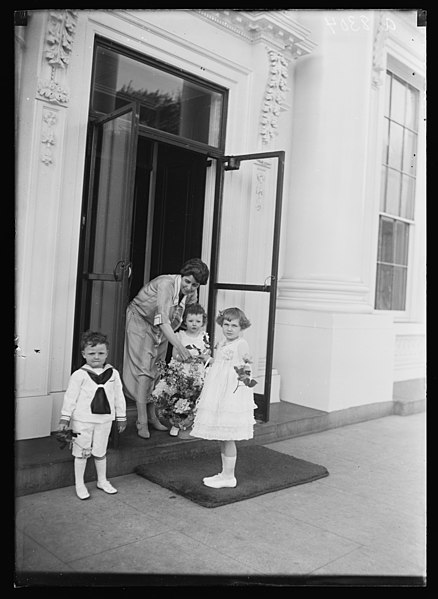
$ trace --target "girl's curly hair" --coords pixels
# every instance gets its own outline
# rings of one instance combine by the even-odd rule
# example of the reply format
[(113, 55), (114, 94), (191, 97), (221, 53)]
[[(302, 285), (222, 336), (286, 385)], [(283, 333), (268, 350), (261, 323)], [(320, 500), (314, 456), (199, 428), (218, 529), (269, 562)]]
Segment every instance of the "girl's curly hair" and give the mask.
[(216, 319), (216, 323), (222, 327), (224, 320), (232, 320), (237, 319), (239, 320), (239, 324), (242, 330), (249, 328), (251, 325), (251, 323), (242, 310), (237, 307), (231, 307), (219, 312), (219, 314)]

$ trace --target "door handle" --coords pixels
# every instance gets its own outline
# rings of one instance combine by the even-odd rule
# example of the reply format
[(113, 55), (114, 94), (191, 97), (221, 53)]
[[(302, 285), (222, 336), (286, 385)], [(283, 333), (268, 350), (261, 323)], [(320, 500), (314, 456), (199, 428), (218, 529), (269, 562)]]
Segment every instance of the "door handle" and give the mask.
[(114, 280), (116, 281), (120, 281), (122, 277), (122, 271), (125, 266), (125, 261), (123, 260), (119, 260), (114, 267), (113, 272)]
[(119, 260), (114, 267), (113, 272), (114, 280), (117, 281), (121, 281), (123, 277), (123, 270), (127, 270), (128, 272), (128, 278), (130, 278), (132, 273), (132, 264), (131, 262), (127, 262), (124, 260)]

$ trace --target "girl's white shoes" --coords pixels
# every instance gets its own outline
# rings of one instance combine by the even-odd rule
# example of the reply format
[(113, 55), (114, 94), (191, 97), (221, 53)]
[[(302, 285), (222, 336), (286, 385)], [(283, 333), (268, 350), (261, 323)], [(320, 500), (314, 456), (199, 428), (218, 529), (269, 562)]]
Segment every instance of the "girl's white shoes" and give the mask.
[(169, 432), (170, 435), (173, 436), (178, 436), (179, 430), (179, 428), (174, 426), (173, 425)]
[(212, 488), (233, 488), (237, 486), (237, 481), (235, 477), (225, 478), (223, 474), (221, 473), (210, 477), (206, 477), (202, 480), (204, 485)]

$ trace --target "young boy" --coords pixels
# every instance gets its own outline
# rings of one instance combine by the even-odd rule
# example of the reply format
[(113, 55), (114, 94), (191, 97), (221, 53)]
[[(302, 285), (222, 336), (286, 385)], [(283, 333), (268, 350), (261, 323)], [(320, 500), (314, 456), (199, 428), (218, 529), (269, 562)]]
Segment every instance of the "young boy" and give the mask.
[(88, 331), (82, 334), (81, 348), (86, 364), (72, 374), (64, 398), (58, 430), (65, 430), (70, 426), (74, 433), (77, 433), (72, 444), (72, 453), (74, 457), (75, 486), (77, 496), (83, 500), (91, 497), (84, 483), (84, 475), (88, 457), (93, 456), (97, 475), (97, 487), (107, 493), (113, 494), (118, 492), (106, 478), (106, 453), (112, 422), (116, 419), (119, 434), (126, 429), (126, 404), (119, 372), (106, 362), (109, 344), (107, 336), (99, 332)]

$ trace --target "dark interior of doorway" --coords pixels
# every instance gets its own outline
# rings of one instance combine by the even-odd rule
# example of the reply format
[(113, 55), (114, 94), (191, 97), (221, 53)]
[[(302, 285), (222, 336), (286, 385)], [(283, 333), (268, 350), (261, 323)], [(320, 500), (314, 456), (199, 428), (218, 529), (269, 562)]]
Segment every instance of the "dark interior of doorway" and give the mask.
[[(161, 274), (177, 274), (185, 261), (195, 257), (201, 257), (204, 213), (205, 185), (207, 162), (206, 155), (168, 144), (151, 140), (139, 135), (137, 149), (131, 252), (132, 271), (129, 296), (130, 301), (146, 282)], [(152, 219), (152, 226), (148, 223), (148, 219)]]

